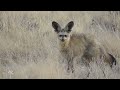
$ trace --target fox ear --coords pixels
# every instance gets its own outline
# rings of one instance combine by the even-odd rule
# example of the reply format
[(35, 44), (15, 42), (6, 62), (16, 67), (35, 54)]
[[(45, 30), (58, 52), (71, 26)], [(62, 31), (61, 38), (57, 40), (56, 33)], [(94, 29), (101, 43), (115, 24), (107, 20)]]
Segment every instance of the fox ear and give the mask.
[(72, 21), (68, 23), (65, 28), (68, 32), (71, 32), (72, 27), (73, 29), (74, 23), (73, 21)]
[(59, 24), (57, 22), (53, 21), (52, 23), (52, 27), (56, 30), (54, 31), (58, 33), (59, 32), (61, 28)]

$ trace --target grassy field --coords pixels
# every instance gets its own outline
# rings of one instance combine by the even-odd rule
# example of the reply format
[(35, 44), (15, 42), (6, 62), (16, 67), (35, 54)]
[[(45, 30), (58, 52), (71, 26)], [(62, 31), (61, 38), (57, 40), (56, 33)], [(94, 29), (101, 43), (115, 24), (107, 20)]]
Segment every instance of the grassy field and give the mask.
[[(20, 11), (0, 11), (0, 78), (3, 79), (32, 79), (30, 78), (37, 79), (57, 79), (110, 79), (120, 79), (120, 67), (119, 69), (120, 63), (120, 12), (116, 11), (88, 11), (35, 11), (26, 11), (28, 12)], [(73, 29), (73, 32), (78, 33), (88, 33), (94, 35), (98, 41), (99, 42), (104, 46), (105, 50), (110, 53), (117, 59), (118, 65), (114, 66), (112, 69), (104, 63), (98, 61), (103, 61), (98, 59), (97, 65), (95, 62), (90, 63), (90, 68), (84, 67), (79, 64), (75, 64), (75, 73), (67, 73), (66, 71), (66, 67), (67, 67), (65, 62), (62, 62), (63, 57), (59, 54), (58, 46), (56, 37), (51, 23), (53, 21), (57, 21), (62, 26), (66, 25), (69, 21), (74, 21), (75, 25)]]

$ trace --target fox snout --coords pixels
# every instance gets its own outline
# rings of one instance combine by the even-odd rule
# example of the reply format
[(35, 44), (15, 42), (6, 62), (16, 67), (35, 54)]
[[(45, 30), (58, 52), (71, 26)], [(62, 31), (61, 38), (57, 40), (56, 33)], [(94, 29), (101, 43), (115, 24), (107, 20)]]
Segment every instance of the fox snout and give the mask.
[(63, 42), (66, 40), (62, 39), (60, 40)]

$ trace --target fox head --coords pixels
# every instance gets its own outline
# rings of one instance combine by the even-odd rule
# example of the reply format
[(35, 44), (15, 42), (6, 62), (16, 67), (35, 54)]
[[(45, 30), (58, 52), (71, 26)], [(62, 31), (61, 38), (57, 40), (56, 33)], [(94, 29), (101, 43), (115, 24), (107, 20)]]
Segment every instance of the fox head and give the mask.
[(70, 33), (72, 30), (73, 25), (74, 27), (74, 22), (72, 21), (67, 24), (64, 28), (61, 28), (61, 27), (57, 22), (53, 21), (52, 23), (52, 27), (53, 27), (55, 32), (57, 33), (58, 37), (58, 39), (62, 42), (64, 42), (70, 39)]

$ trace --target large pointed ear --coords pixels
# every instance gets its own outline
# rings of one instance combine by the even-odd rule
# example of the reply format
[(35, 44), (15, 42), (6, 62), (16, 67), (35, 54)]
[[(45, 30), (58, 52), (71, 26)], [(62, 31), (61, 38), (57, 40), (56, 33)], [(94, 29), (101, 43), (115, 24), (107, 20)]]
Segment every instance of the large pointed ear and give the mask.
[(71, 22), (70, 22), (66, 25), (65, 30), (67, 30), (68, 33), (71, 32), (72, 27), (73, 29), (74, 23), (72, 20)]
[(54, 20), (52, 23), (52, 27), (56, 30), (54, 31), (58, 33), (61, 29), (60, 25), (56, 22)]

